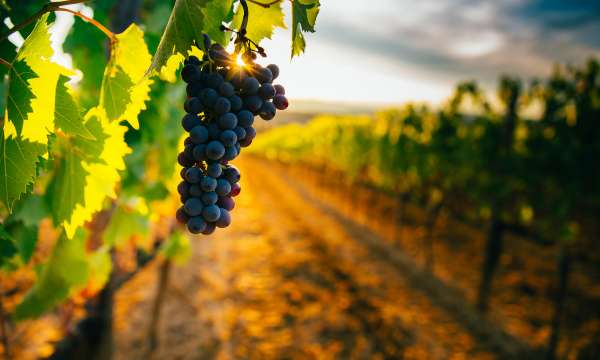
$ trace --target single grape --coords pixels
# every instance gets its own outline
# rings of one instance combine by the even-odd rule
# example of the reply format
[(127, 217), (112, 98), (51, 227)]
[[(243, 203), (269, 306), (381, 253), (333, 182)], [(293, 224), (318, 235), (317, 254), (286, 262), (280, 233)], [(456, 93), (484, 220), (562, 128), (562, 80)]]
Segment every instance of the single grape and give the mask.
[(217, 115), (222, 115), (230, 111), (231, 107), (231, 103), (230, 102), (227, 98), (223, 97), (219, 97), (216, 101), (214, 106), (214, 110)]
[(225, 196), (227, 197), (219, 197), (217, 204), (219, 207), (224, 209), (228, 211), (232, 211), (233, 210), (235, 206), (235, 201), (229, 196)]
[(206, 156), (211, 160), (218, 160), (223, 157), (225, 153), (225, 149), (224, 145), (220, 142), (216, 140), (215, 140), (208, 142), (206, 149)]
[(200, 80), (199, 79), (200, 73), (197, 66), (192, 64), (189, 64), (184, 66), (181, 72), (182, 79), (187, 83)]
[(218, 220), (216, 222), (216, 226), (221, 228), (225, 228), (231, 224), (231, 217), (229, 212), (225, 209), (220, 209), (220, 216)]
[(266, 83), (262, 84), (258, 91), (258, 96), (262, 98), (264, 100), (268, 100), (272, 99), (275, 95), (276, 91), (273, 85), (269, 83)]
[(233, 146), (237, 141), (237, 137), (236, 133), (232, 130), (224, 130), (221, 134), (220, 141), (227, 147)]
[(191, 184), (197, 184), (201, 179), (202, 175), (201, 170), (195, 167), (191, 167), (186, 171), (185, 175), (186, 181), (190, 183)]
[(276, 95), (273, 99), (273, 103), (278, 110), (283, 110), (287, 109), (288, 105), (288, 101), (286, 97), (283, 95)]
[(195, 161), (202, 161), (206, 160), (206, 145), (204, 144), (198, 144), (200, 145), (196, 145), (193, 150), (193, 157)]
[(227, 196), (231, 190), (231, 184), (225, 179), (218, 179), (217, 182), (217, 186), (215, 190), (216, 193), (220, 196)]
[(189, 217), (182, 206), (176, 212), (176, 220), (181, 224), (186, 224), (189, 219)]
[(191, 138), (189, 136), (184, 139), (184, 146), (190, 145), (194, 145), (194, 144)]
[(252, 127), (247, 127), (249, 128), (245, 128), (247, 135), (246, 134), (246, 139), (248, 139), (253, 140), (256, 136), (256, 130)]
[(234, 96), (229, 97), (229, 99), (231, 106), (231, 112), (237, 112), (241, 110), (243, 105), (242, 99), (238, 96), (236, 95), (232, 95)]
[(247, 137), (240, 141), (239, 143), (241, 147), (247, 147), (252, 143), (253, 139), (252, 139), (247, 136)]
[(191, 97), (185, 101), (184, 108), (186, 112), (194, 114), (197, 114), (204, 111), (204, 108), (202, 103), (200, 99), (196, 97)]
[(220, 213), (220, 209), (218, 206), (214, 205), (208, 205), (202, 209), (202, 217), (208, 222), (214, 222), (218, 220), (221, 214)]
[(246, 128), (253, 125), (254, 120), (254, 116), (250, 111), (246, 110), (242, 110), (237, 114), (238, 122), (239, 126)]
[(182, 126), (185, 130), (189, 132), (192, 128), (200, 123), (200, 118), (195, 114), (187, 114), (183, 117), (182, 122)]
[(229, 161), (234, 160), (239, 154), (239, 153), (235, 146), (229, 146), (231, 147), (226, 147), (226, 149), (223, 159)]
[(187, 159), (194, 160), (193, 155), (193, 149), (194, 145), (192, 144), (188, 145), (185, 145), (184, 149), (184, 153)]
[(273, 78), (273, 74), (271, 72), (268, 68), (259, 68), (256, 74), (256, 78), (262, 83), (268, 83), (272, 82)]
[(206, 205), (212, 205), (218, 202), (218, 196), (216, 192), (212, 191), (210, 192), (204, 192), (200, 197), (202, 202)]
[(238, 120), (234, 113), (227, 113), (220, 116), (217, 121), (218, 125), (221, 129), (234, 129), (237, 125)]
[(277, 78), (278, 78), (280, 71), (279, 72), (279, 67), (275, 64), (270, 64), (266, 66), (271, 72), (272, 76), (272, 80), (274, 80)]
[(242, 68), (237, 68), (237, 67), (230, 70), (227, 77), (231, 82), (234, 86), (234, 87), (239, 89), (242, 88), (243, 83), (247, 76), (245, 70)]
[(239, 183), (235, 183), (231, 186), (230, 195), (230, 196), (234, 197), (240, 194), (241, 190), (241, 185), (240, 187)]
[(246, 77), (243, 81), (241, 88), (243, 93), (246, 95), (253, 95), (257, 93), (260, 87), (260, 83), (256, 78), (252, 77)]
[(177, 188), (179, 194), (183, 196), (186, 196), (190, 194), (190, 186), (187, 182), (183, 181), (181, 182), (180, 182)]
[(193, 165), (194, 163), (193, 159), (188, 159), (184, 152), (180, 152), (178, 156), (178, 161), (179, 165), (186, 167), (189, 167)]
[(275, 117), (276, 111), (276, 109), (273, 103), (266, 101), (268, 102), (264, 102), (263, 106), (261, 107), (260, 112), (259, 114), (261, 118), (267, 121), (271, 120)]
[(190, 132), (190, 137), (192, 140), (194, 144), (201, 144), (205, 143), (208, 139), (209, 135), (207, 128), (203, 125), (198, 125), (194, 127), (193, 127)]
[(185, 172), (186, 172), (188, 168), (187, 167), (183, 167), (180, 171), (180, 178), (184, 180), (185, 180)]
[(238, 140), (242, 140), (245, 138), (246, 134), (246, 133), (245, 129), (239, 126), (233, 130), (236, 134)]
[(243, 103), (244, 107), (253, 113), (259, 111), (262, 106), (263, 102), (263, 101), (260, 97), (256, 95), (252, 95), (247, 97), (243, 99)]
[(218, 98), (218, 94), (217, 93), (214, 89), (210, 88), (206, 88), (201, 91), (200, 96), (201, 99), (204, 105), (213, 108)]
[(285, 95), (285, 89), (282, 85), (276, 84), (278, 85), (274, 85), (275, 91), (276, 91), (276, 95)]
[(187, 227), (191, 234), (198, 234), (205, 230), (207, 225), (203, 218), (200, 216), (197, 216), (190, 218), (187, 223)]
[(200, 186), (202, 190), (206, 192), (210, 192), (215, 190), (217, 186), (217, 179), (214, 178), (209, 176), (203, 176), (200, 182)]
[(208, 235), (212, 234), (215, 230), (216, 226), (215, 223), (207, 223), (206, 227), (204, 231), (202, 231), (202, 234), (207, 235)]
[(197, 216), (201, 214), (203, 210), (204, 207), (202, 203), (199, 199), (195, 198), (190, 198), (185, 201), (184, 208), (186, 213), (191, 217)]
[(210, 162), (207, 167), (207, 171), (206, 172), (208, 176), (215, 178), (217, 178), (221, 176), (223, 171), (222, 170), (222, 166), (217, 162)]
[(233, 85), (230, 82), (226, 81), (219, 87), (219, 92), (222, 96), (227, 97), (231, 97), (235, 95), (235, 89)]
[(223, 176), (232, 184), (238, 183), (240, 181), (241, 175), (239, 171), (236, 167), (232, 166), (225, 168), (223, 172)]

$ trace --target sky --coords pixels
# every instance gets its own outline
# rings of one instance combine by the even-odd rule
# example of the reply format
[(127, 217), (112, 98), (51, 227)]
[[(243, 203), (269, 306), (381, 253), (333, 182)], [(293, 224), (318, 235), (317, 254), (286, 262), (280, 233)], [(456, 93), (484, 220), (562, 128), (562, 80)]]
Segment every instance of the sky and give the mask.
[(269, 55), (268, 62), (279, 63), (282, 74), (280, 80), (286, 87), (290, 98), (354, 104), (396, 104), (408, 101), (424, 101), (439, 104), (450, 95), (455, 84), (464, 80), (476, 80), (492, 92), (496, 78), (503, 73), (518, 75), (526, 79), (549, 74), (556, 63), (582, 64), (590, 56), (600, 57), (600, 0), (500, 0), (486, 1), (464, 0), (321, 0), (322, 6), (317, 22), (316, 33), (307, 35), (306, 53), (290, 61), (290, 30), (278, 30), (272, 39), (262, 43)]

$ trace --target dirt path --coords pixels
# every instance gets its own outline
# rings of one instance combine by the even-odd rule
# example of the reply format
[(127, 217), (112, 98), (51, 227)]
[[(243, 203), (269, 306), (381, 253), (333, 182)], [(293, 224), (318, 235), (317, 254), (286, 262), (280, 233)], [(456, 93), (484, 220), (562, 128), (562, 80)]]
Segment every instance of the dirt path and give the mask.
[[(369, 245), (368, 240), (372, 235), (331, 212), (291, 179), (275, 171), (262, 162), (244, 158), (238, 162), (243, 175), (243, 193), (239, 198), (232, 227), (208, 237), (193, 239), (193, 257), (187, 265), (173, 268), (160, 327), (160, 344), (153, 356), (158, 359), (248, 359), (345, 358), (470, 359), (493, 359), (509, 350), (497, 348), (495, 341), (482, 341), (482, 335), (465, 325), (463, 319), (438, 299), (431, 300), (429, 291), (415, 290), (419, 278), (405, 273), (392, 261)], [(157, 281), (157, 266), (153, 263), (119, 292), (116, 303), (115, 325), (117, 359), (147, 359), (147, 336), (150, 309)]]

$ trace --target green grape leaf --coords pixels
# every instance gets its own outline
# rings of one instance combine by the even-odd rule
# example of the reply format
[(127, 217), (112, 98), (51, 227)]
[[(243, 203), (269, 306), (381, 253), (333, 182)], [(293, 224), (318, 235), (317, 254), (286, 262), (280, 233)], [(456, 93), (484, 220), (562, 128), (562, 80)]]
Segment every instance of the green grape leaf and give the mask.
[(106, 114), (110, 120), (118, 119), (122, 113), (124, 113), (127, 106), (131, 100), (130, 90), (134, 84), (130, 77), (119, 67), (115, 67), (114, 71), (110, 71), (105, 75), (102, 86), (100, 102), (102, 107), (106, 110)]
[(68, 134), (73, 135), (78, 135), (84, 138), (93, 140), (95, 139), (91, 132), (86, 127), (83, 123), (83, 119), (80, 113), (79, 107), (69, 92), (66, 84), (69, 80), (68, 76), (60, 75), (56, 87), (55, 111), (54, 109), (55, 123), (56, 127)]
[(105, 70), (101, 92), (101, 100), (100, 104), (105, 110), (107, 116), (110, 121), (117, 121), (126, 120), (135, 129), (139, 128), (138, 117), (139, 113), (146, 108), (145, 102), (149, 99), (151, 80), (145, 77), (145, 73), (151, 63), (151, 57), (144, 39), (144, 33), (136, 24), (132, 24), (123, 32), (116, 35), (116, 42), (111, 53), (111, 58)]
[(114, 211), (109, 224), (105, 230), (103, 236), (104, 243), (111, 246), (121, 247), (134, 236), (144, 239), (149, 235), (150, 223), (148, 215), (141, 212), (137, 209), (131, 209), (123, 205), (119, 205)]
[(46, 191), (47, 199), (55, 224), (60, 224), (64, 221), (69, 219), (77, 205), (84, 205), (84, 197), (85, 179), (89, 172), (83, 166), (84, 159), (80, 150), (71, 144), (68, 140), (59, 141), (59, 147), (62, 158), (58, 160), (55, 166), (54, 175)]
[(38, 77), (31, 68), (27, 64), (24, 60), (19, 60), (12, 64), (8, 74), (9, 77), (7, 93), (7, 117), (15, 126), (17, 135), (20, 135), (24, 122), (33, 110), (31, 104), (32, 100), (35, 96), (30, 88), (28, 81)]
[(4, 128), (0, 132), (0, 201), (11, 211), (15, 201), (19, 199), (21, 195), (27, 191), (27, 187), (33, 182), (36, 176), (36, 169), (38, 161), (38, 157), (42, 156), (46, 151), (47, 146), (11, 136), (5, 136)]
[(230, 33), (219, 30), (222, 22), (227, 20), (228, 15), (232, 12), (234, 1), (232, 0), (220, 0), (218, 1), (212, 1), (206, 5), (207, 6), (203, 9), (204, 19), (204, 30), (209, 35), (212, 40), (225, 45), (230, 37)]
[(320, 4), (320, 0), (297, 0), (292, 3), (292, 57), (299, 55), (304, 52), (306, 44), (303, 33), (301, 32), (315, 32), (315, 26), (317, 17), (319, 12)]
[(0, 223), (0, 269), (5, 267), (5, 266), (14, 255), (16, 255), (18, 250), (15, 243), (14, 238), (5, 230)]
[(55, 245), (47, 263), (43, 267), (35, 284), (26, 295), (20, 304), (17, 305), (14, 314), (15, 320), (20, 320), (38, 317), (58, 304), (68, 297), (74, 289), (84, 285), (88, 279), (89, 269), (88, 260), (85, 249), (85, 233), (81, 230), (72, 239), (68, 239), (63, 232)]
[(72, 142), (81, 152), (85, 157), (86, 160), (105, 163), (101, 156), (104, 149), (105, 141), (109, 138), (109, 134), (105, 133), (101, 123), (98, 118), (92, 117), (85, 122), (85, 126), (92, 135), (94, 140), (78, 137), (73, 138)]
[(211, 1), (215, 2), (221, 0), (176, 0), (176, 1), (161, 39), (156, 52), (148, 69), (147, 74), (151, 74), (154, 72), (162, 72), (163, 68), (168, 65), (172, 69), (174, 64), (168, 64), (170, 58), (174, 55), (180, 55), (181, 58), (187, 55), (195, 40), (201, 41), (204, 28), (206, 7)]
[(38, 226), (28, 226), (21, 222), (18, 222), (15, 226), (11, 226), (11, 233), (13, 237), (20, 256), (23, 263), (27, 263), (33, 255), (38, 238)]
[(172, 233), (168, 240), (161, 245), (160, 252), (161, 254), (172, 261), (177, 264), (182, 264), (188, 261), (191, 255), (191, 246), (189, 238), (180, 232), (176, 231)]
[[(271, 38), (276, 27), (286, 28), (284, 21), (284, 14), (281, 5), (281, 1), (266, 8), (260, 6), (252, 3), (248, 3), (249, 16), (246, 36), (257, 43), (266, 38), (271, 39)], [(243, 17), (243, 10), (241, 6), (238, 7), (232, 23), (233, 28), (240, 28)]]
[(20, 221), (26, 226), (37, 226), (41, 220), (49, 216), (49, 211), (45, 202), (41, 195), (33, 194), (20, 200), (11, 217), (12, 221)]

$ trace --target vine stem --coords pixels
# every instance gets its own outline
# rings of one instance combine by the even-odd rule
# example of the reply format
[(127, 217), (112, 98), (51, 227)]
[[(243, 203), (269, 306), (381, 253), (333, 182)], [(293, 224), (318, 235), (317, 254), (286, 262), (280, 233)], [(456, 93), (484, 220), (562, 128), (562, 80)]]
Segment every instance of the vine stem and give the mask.
[(247, 0), (247, 1), (264, 8), (268, 8), (271, 6), (283, 1), (284, 0), (275, 0), (265, 3), (260, 2), (256, 0)]
[(97, 28), (105, 34), (111, 41), (112, 42), (116, 41), (116, 39), (115, 34), (103, 25), (94, 19), (89, 17), (85, 15), (80, 12), (75, 11), (65, 8), (59, 8), (61, 7), (54, 9), (54, 11), (60, 11), (67, 12), (79, 17), (85, 21), (88, 22)]
[(7, 61), (4, 59), (0, 58), (0, 64), (4, 66), (5, 66), (10, 69), (11, 68), (11, 64)]
[(48, 3), (44, 5), (41, 9), (26, 19), (22, 22), (14, 26), (10, 29), (4, 34), (0, 38), (0, 42), (4, 41), (12, 34), (22, 29), (31, 23), (39, 18), (46, 13), (51, 12), (56, 10), (62, 6), (80, 3), (82, 3), (90, 0), (66, 0), (62, 1)]

